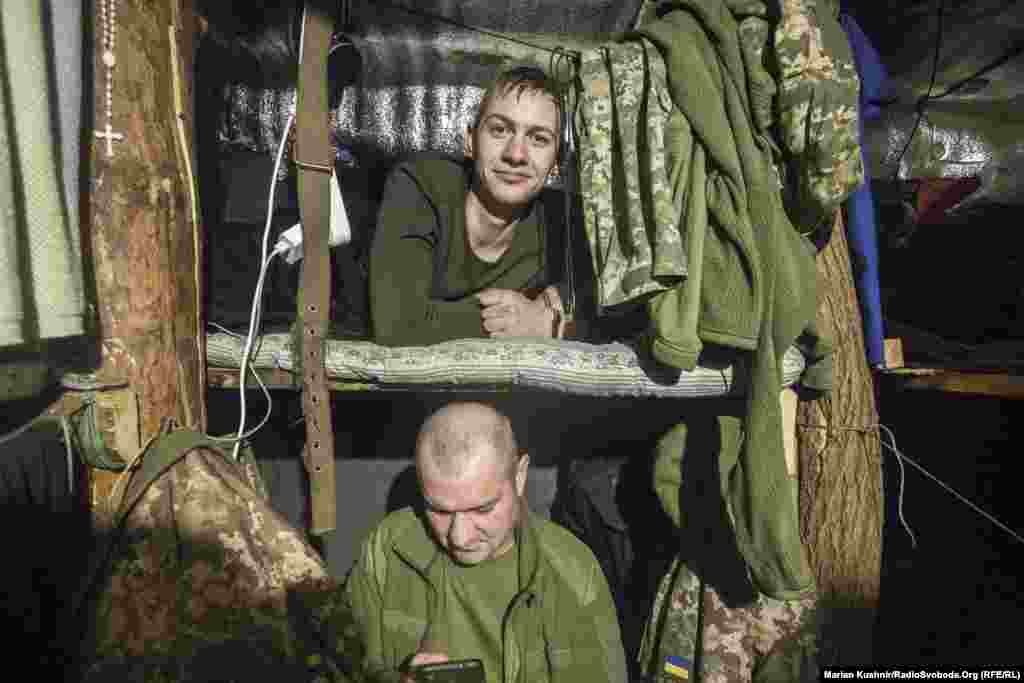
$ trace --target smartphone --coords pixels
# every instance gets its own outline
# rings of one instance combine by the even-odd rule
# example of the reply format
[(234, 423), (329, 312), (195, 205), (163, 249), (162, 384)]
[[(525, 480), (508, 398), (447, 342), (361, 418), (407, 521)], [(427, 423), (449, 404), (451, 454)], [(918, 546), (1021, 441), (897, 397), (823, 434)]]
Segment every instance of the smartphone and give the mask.
[(465, 659), (454, 661), (425, 665), (413, 668), (411, 672), (418, 683), (486, 683), (486, 679), (483, 664), (480, 659)]

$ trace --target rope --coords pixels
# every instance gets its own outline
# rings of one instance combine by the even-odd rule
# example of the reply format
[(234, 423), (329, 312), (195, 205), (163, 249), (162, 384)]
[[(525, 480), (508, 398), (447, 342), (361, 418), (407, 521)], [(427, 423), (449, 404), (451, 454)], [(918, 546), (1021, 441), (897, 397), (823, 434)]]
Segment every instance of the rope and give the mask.
[(831, 431), (849, 431), (863, 433), (875, 433), (880, 425), (873, 425), (866, 427), (837, 426), (797, 422), (796, 426), (808, 428), (828, 430)]
[[(903, 508), (905, 489), (905, 468), (902, 454), (895, 447), (895, 441), (894, 437), (889, 429), (885, 427), (892, 441), (892, 445), (891, 449), (896, 456), (900, 471), (900, 480), (898, 496), (898, 504), (897, 511), (901, 524), (910, 538), (912, 548), (916, 549), (917, 546), (916, 537), (905, 518)], [(883, 446), (890, 447), (883, 442), (879, 436), (879, 441)], [(879, 427), (885, 426), (880, 424)]]
[(901, 462), (904, 460), (967, 506), (1024, 545), (1024, 538), (993, 515), (987, 512), (935, 476), (922, 466), (906, 456), (896, 447), (895, 437), (890, 429), (884, 425), (879, 425), (890, 436), (891, 446), (882, 441), (882, 445), (889, 449)]
[(41, 418), (46, 416), (44, 415), (34, 419), (23, 425), (7, 433), (0, 435), (0, 446), (1, 446), (13, 441), (34, 427)]
[(75, 453), (73, 445), (70, 421), (67, 417), (61, 416), (60, 422), (66, 454), (68, 485), (68, 495), (72, 497), (76, 494), (75, 483)]
[(89, 400), (81, 408), (68, 416), (71, 438), (83, 461), (91, 467), (109, 471), (122, 471), (126, 466), (115, 453), (106, 447), (97, 424), (97, 408), (94, 400)]
[(1024, 538), (1003, 522), (958, 492), (929, 471), (923, 466), (908, 457), (898, 449), (894, 434), (890, 428), (881, 423), (866, 427), (805, 423), (796, 423), (800, 427), (838, 432), (843, 431), (861, 433), (884, 432), (889, 438), (888, 444), (879, 433), (879, 441), (897, 460), (900, 470), (900, 483), (898, 497), (898, 513), (901, 524), (910, 538), (912, 547), (916, 548), (916, 537), (904, 516), (903, 507), (905, 488), (905, 472), (904, 461), (911, 465), (947, 492), (998, 528), (1024, 544)]
[[(825, 424), (803, 423), (797, 421), (796, 425), (800, 427), (825, 430), (829, 432), (850, 432), (874, 435), (879, 432), (879, 428), (883, 426), (880, 423), (863, 427), (841, 425), (837, 426)], [(898, 516), (902, 526), (910, 538), (912, 548), (916, 548), (917, 543), (915, 534), (905, 519), (903, 508), (905, 488), (905, 469), (902, 461), (898, 456), (897, 460), (900, 470), (900, 482), (898, 492)], [(878, 435), (879, 440), (882, 445), (886, 445)]]
[(8, 433), (0, 435), (0, 446), (10, 443), (29, 431), (47, 422), (59, 422), (62, 435), (69, 454), (69, 476), (73, 474), (72, 450), (78, 452), (85, 463), (94, 468), (112, 471), (120, 471), (125, 466), (114, 453), (105, 447), (96, 423), (96, 403), (89, 399), (82, 407), (67, 416), (57, 416), (47, 412), (39, 415), (20, 427)]

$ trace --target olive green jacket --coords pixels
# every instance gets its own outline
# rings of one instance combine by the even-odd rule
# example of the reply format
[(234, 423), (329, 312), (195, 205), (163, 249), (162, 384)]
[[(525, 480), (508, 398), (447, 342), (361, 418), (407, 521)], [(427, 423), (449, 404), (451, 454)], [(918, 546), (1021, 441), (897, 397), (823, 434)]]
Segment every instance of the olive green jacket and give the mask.
[(809, 361), (804, 386), (827, 390), (831, 379), (831, 344), (816, 331), (817, 275), (813, 244), (794, 228), (784, 207), (773, 163), (773, 143), (756, 122), (755, 92), (748, 71), (756, 71), (741, 46), (737, 21), (724, 4), (697, 0), (677, 0), (669, 13), (639, 29), (641, 34), (656, 45), (664, 57), (673, 104), (685, 116), (690, 128), (675, 135), (672, 144), (685, 146), (693, 159), (688, 197), (703, 204), (693, 215), (702, 225), (689, 245), (692, 257), (700, 259), (699, 278), (692, 271), (687, 281), (648, 300), (653, 330), (652, 352), (663, 363), (685, 369), (692, 368), (704, 341), (750, 352), (750, 376), (743, 420), (723, 423), (735, 432), (728, 436), (739, 447), (720, 450), (719, 457), (723, 496), (728, 505), (738, 546), (760, 592), (782, 601), (804, 596), (814, 589), (815, 580), (799, 539), (794, 480), (786, 476), (779, 397), (781, 386), (781, 358), (790, 345), (799, 345)]
[[(606, 580), (592, 552), (566, 529), (528, 512), (517, 531), (520, 589), (504, 615), (501, 653), (480, 653), (486, 667), (501, 667), (503, 683), (574, 683), (578, 681), (626, 683), (626, 665), (616, 613)], [(364, 669), (370, 680), (397, 681), (401, 665), (416, 651), (449, 606), (437, 598), (448, 559), (430, 535), (422, 518), (410, 508), (389, 514), (369, 535), (344, 587), (353, 608), (356, 623), (367, 648)]]

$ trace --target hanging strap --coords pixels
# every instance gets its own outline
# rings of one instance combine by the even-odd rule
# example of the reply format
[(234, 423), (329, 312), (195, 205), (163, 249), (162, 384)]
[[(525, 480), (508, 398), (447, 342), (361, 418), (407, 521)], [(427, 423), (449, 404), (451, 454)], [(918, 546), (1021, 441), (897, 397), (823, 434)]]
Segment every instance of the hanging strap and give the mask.
[(328, 329), (331, 277), (328, 244), (329, 233), (330, 179), (333, 168), (328, 132), (328, 111), (327, 60), (333, 24), (330, 16), (308, 0), (305, 6), (297, 97), (295, 158), (299, 205), (303, 236), (303, 248), (297, 318), (302, 374), (302, 402), (306, 428), (306, 440), (303, 457), (310, 484), (311, 514), (311, 534), (322, 534), (333, 530), (336, 525), (336, 500), (334, 470), (334, 438), (324, 364), (324, 339)]
[[(82, 628), (85, 618), (84, 609), (91, 599), (98, 583), (104, 575), (118, 545), (128, 516), (151, 485), (189, 453), (200, 447), (207, 448), (224, 456), (218, 445), (209, 437), (195, 430), (178, 430), (159, 436), (146, 447), (137, 470), (131, 474), (116, 512), (113, 516), (106, 538), (101, 539), (102, 548), (93, 555), (78, 591), (71, 602), (73, 619), (70, 628)], [(80, 637), (82, 633), (74, 633), (74, 638)]]
[(130, 512), (152, 484), (189, 453), (201, 447), (216, 451), (223, 457), (224, 453), (213, 439), (197, 431), (189, 430), (177, 430), (159, 437), (147, 447), (141, 459), (137, 472), (132, 475), (113, 521), (112, 526), (115, 531), (121, 529)]

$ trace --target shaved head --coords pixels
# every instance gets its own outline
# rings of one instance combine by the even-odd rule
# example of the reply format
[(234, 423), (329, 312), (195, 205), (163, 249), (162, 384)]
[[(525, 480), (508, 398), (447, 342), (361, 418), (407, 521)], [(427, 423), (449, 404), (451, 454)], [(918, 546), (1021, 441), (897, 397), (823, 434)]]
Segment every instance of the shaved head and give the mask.
[(476, 466), (482, 458), (497, 458), (510, 478), (515, 477), (518, 458), (518, 447), (509, 419), (490, 406), (482, 403), (461, 402), (447, 405), (430, 416), (422, 426), (416, 443), (416, 465), (421, 478), (426, 470), (448, 479), (459, 478)]
[(424, 424), (417, 439), (416, 464), (426, 520), (436, 541), (457, 563), (475, 565), (503, 555), (514, 543), (515, 532), (524, 510), (523, 498), (530, 456), (519, 453), (509, 419), (484, 403), (452, 403), (433, 414)]

